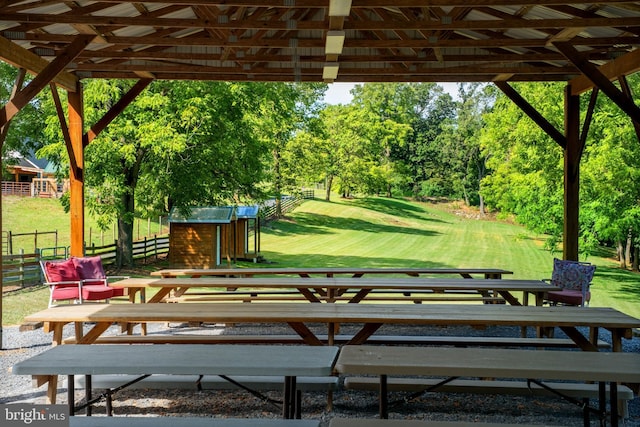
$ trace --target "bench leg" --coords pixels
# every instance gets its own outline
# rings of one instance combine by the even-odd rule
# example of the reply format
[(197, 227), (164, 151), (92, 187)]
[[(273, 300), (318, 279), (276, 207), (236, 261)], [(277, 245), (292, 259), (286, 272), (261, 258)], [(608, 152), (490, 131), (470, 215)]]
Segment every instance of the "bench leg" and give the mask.
[(74, 375), (68, 375), (67, 393), (67, 397), (69, 409), (69, 415), (74, 417), (75, 413), (75, 390)]
[(88, 403), (92, 400), (92, 376), (90, 375), (86, 375), (85, 378), (85, 400), (87, 403), (86, 412), (86, 416), (92, 416), (92, 407), (93, 406)]
[(618, 402), (617, 383), (613, 382), (609, 383), (610, 391), (610, 403), (611, 425), (613, 427), (618, 427), (619, 418), (618, 407)]
[(388, 419), (388, 390), (387, 375), (381, 375), (380, 378), (379, 401), (379, 415), (380, 419)]
[(283, 419), (295, 419), (297, 415), (297, 411), (301, 411), (298, 407), (302, 404), (298, 400), (299, 396), (297, 392), (296, 377), (294, 376), (286, 376), (284, 381), (283, 412)]

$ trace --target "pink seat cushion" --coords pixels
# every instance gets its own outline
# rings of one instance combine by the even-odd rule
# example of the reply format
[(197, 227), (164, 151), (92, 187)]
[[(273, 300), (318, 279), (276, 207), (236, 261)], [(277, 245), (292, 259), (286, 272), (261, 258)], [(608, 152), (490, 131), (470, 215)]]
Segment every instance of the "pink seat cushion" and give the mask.
[(54, 286), (52, 293), (52, 300), (74, 300), (79, 299), (79, 289), (77, 285), (75, 286)]
[[(80, 277), (84, 282), (83, 286), (92, 285), (108, 286), (107, 277), (104, 271), (102, 261), (100, 256), (95, 256), (91, 257), (72, 257), (72, 259)], [(125, 292), (125, 289), (119, 288), (112, 288), (113, 296), (124, 296)], [(90, 280), (92, 279), (100, 279), (98, 280)]]
[[(578, 305), (582, 305), (582, 291), (566, 289), (561, 291), (552, 291), (548, 292), (547, 299), (550, 301), (563, 304)], [(586, 302), (590, 301), (590, 292), (586, 292)]]
[[(64, 260), (66, 261), (54, 262), (48, 261), (44, 263), (47, 279), (50, 282), (72, 282), (81, 280), (79, 275), (72, 260)], [(57, 285), (60, 287), (76, 287), (79, 285), (70, 283), (70, 284)]]
[(83, 300), (103, 300), (111, 298), (114, 296), (114, 289), (113, 289), (102, 284), (98, 285), (83, 285), (82, 292)]

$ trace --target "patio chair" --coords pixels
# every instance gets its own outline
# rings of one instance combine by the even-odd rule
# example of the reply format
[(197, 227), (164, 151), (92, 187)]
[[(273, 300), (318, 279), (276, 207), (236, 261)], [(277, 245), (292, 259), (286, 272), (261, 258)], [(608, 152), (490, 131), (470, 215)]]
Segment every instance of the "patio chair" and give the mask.
[(595, 272), (596, 266), (589, 263), (565, 260), (554, 258), (554, 264), (552, 276), (550, 283), (555, 286), (560, 287), (561, 291), (548, 291), (545, 301), (552, 305), (564, 305), (583, 306), (588, 305), (591, 296), (589, 288)]
[(44, 277), (44, 284), (49, 286), (50, 292), (49, 307), (54, 306), (56, 301), (73, 301), (79, 303), (83, 303), (84, 301), (107, 300), (114, 296), (113, 289), (101, 284), (97, 285), (93, 284), (84, 284), (71, 258), (63, 261), (41, 261), (41, 266)]

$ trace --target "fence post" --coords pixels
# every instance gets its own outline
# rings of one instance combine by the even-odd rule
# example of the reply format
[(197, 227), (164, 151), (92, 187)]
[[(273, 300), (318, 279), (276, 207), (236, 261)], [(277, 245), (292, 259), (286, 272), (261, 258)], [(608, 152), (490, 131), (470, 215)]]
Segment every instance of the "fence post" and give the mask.
[(25, 272), (24, 265), (25, 261), (24, 256), (24, 250), (22, 247), (20, 250), (20, 255), (21, 255), (19, 263), (19, 270), (20, 276), (19, 274), (20, 280), (19, 278), (20, 286), (21, 288), (25, 286)]
[(158, 258), (158, 246), (157, 235), (154, 235), (154, 249), (155, 259), (157, 262)]

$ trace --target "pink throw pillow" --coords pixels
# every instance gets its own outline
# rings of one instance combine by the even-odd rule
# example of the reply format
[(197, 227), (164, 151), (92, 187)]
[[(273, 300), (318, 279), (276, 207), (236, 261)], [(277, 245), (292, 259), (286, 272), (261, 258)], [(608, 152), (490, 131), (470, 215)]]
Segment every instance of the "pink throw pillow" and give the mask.
[(105, 275), (100, 256), (94, 256), (92, 257), (82, 257), (84, 258), (72, 257), (71, 259), (78, 273), (80, 279), (84, 280), (91, 279), (103, 279), (106, 277)]
[(44, 265), (47, 275), (48, 281), (53, 282), (79, 281), (80, 277), (78, 273), (72, 260), (71, 259), (63, 261), (57, 262), (46, 261)]

